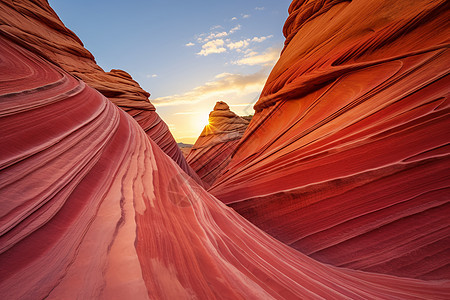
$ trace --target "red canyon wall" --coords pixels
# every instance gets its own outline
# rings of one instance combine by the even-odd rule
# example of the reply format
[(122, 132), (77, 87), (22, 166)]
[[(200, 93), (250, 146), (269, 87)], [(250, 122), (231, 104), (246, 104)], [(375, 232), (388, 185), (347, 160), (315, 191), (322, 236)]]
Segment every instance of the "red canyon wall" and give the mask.
[(450, 278), (449, 250), (450, 246), (449, 206), (450, 164), (449, 73), (450, 65), (449, 36), (449, 1), (406, 1), (354, 0), (350, 1), (293, 1), (289, 10), (290, 15), (285, 24), (286, 45), (279, 60), (270, 75), (259, 100), (255, 105), (256, 113), (242, 139), (224, 175), (215, 183), (210, 192), (261, 228), (283, 242), (320, 261), (349, 268), (426, 279)]
[(337, 268), (319, 263), (268, 236), (209, 194), (180, 169), (145, 133), (135, 120), (82, 81), (0, 35), (0, 258), (0, 299), (166, 299), (237, 299), (376, 298), (389, 299), (404, 298), (449, 299), (450, 283), (441, 281), (429, 282)]
[(127, 72), (120, 70), (112, 70), (106, 73), (97, 65), (91, 53), (85, 49), (80, 39), (69, 29), (65, 27), (56, 14), (45, 0), (38, 0), (32, 1), (19, 0), (15, 1), (0, 1), (0, 30), (18, 43), (64, 69), (71, 74), (81, 79), (90, 86), (96, 89), (129, 114), (134, 117), (150, 138), (158, 144), (164, 152), (178, 163), (180, 167), (199, 182), (199, 178), (190, 168), (170, 132), (167, 125), (161, 119), (155, 111), (155, 107), (148, 101), (150, 94), (142, 89), (139, 85)]
[(225, 102), (219, 101), (209, 115), (209, 123), (204, 129), (187, 157), (188, 163), (200, 177), (206, 185), (210, 186), (220, 175), (228, 165), (231, 156), (244, 132), (248, 125), (248, 121), (236, 115), (234, 112), (230, 111), (229, 107)]

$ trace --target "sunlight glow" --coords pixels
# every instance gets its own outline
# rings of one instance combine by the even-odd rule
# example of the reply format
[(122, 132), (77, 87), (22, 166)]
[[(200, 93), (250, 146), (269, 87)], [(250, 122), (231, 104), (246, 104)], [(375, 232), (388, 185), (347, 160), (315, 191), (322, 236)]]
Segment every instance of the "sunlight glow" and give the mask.
[(209, 112), (202, 112), (204, 113), (197, 114), (193, 116), (192, 122), (196, 132), (198, 132), (198, 135), (200, 135), (204, 128), (209, 125)]

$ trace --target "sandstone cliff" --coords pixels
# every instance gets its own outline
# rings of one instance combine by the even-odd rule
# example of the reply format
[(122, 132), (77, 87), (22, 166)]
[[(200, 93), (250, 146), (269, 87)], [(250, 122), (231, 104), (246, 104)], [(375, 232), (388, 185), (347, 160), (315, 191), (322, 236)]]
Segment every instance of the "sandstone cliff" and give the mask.
[[(321, 263), (272, 238), (208, 193), (167, 156), (134, 119), (82, 80), (74, 77), (41, 55), (24, 47), (16, 37), (0, 32), (0, 299), (224, 299), (409, 299), (450, 299), (450, 285), (448, 281), (427, 281), (341, 268)], [(445, 147), (408, 158), (404, 163), (417, 162), (424, 167), (411, 174), (406, 168), (402, 177), (386, 173), (394, 182), (380, 180), (380, 187), (362, 195), (370, 200), (376, 192), (382, 196), (388, 188), (398, 193), (397, 184), (408, 183), (408, 176), (431, 176), (435, 185), (447, 180), (444, 176), (437, 180), (432, 172), (440, 172), (440, 159), (446, 157)], [(405, 135), (414, 134), (416, 127), (407, 127), (411, 113), (418, 117), (414, 121), (419, 129), (425, 118), (436, 127), (443, 125), (433, 115), (446, 108), (446, 99), (437, 97), (439, 105), (423, 105), (392, 118), (393, 124), (399, 116), (407, 121), (401, 125)], [(277, 175), (280, 167), (288, 167), (278, 160), (273, 161), (281, 163), (256, 174), (249, 174), (243, 169), (250, 191), (243, 191), (239, 182), (234, 182), (239, 193), (252, 192), (255, 187), (250, 177), (264, 177), (271, 170)], [(329, 210), (320, 210), (313, 220), (305, 213), (311, 227), (322, 226)], [(430, 208), (428, 217), (435, 218), (436, 235), (428, 231), (430, 237), (440, 241), (440, 222), (446, 222)], [(386, 118), (381, 118), (371, 128), (361, 127), (357, 134), (364, 140), (364, 132), (385, 127)], [(399, 209), (397, 215), (417, 209), (427, 209), (430, 201), (423, 201), (418, 205)], [(372, 137), (375, 142), (398, 135), (395, 128)], [(345, 212), (324, 200), (343, 219), (346, 212), (359, 219), (352, 206)], [(423, 218), (408, 225), (427, 231), (430, 225)], [(411, 188), (411, 195), (422, 189), (431, 189), (426, 181)], [(430, 169), (422, 159), (431, 155), (437, 169)], [(324, 173), (343, 172), (329, 159), (330, 165)], [(395, 103), (389, 110), (375, 101), (384, 115), (399, 108)], [(443, 248), (439, 248), (425, 248), (431, 258)], [(397, 139), (389, 144), (393, 153), (398, 156)], [(295, 163), (302, 165), (320, 157), (313, 156)], [(309, 172), (312, 181), (327, 174)], [(386, 156), (385, 144), (374, 152)], [(433, 260), (418, 266), (424, 268), (440, 260)], [(333, 192), (330, 186), (316, 196)], [(395, 213), (388, 218), (379, 218), (380, 222), (395, 218)], [(285, 184), (292, 184), (290, 177), (284, 176)], [(435, 93), (442, 91), (431, 81)], [(414, 97), (409, 103), (399, 102), (405, 105), (415, 105)], [(439, 197), (433, 200), (440, 211)], [(341, 154), (340, 147), (329, 153)], [(299, 134), (308, 127), (295, 128)], [(26, 18), (21, 21), (21, 26), (28, 26)], [(366, 181), (370, 186), (373, 177), (368, 176)], [(427, 140), (428, 147), (437, 141), (433, 140)], [(415, 142), (406, 145), (416, 150)], [(273, 214), (281, 212), (272, 205)], [(376, 201), (363, 205), (378, 205)], [(389, 234), (380, 226), (381, 233)], [(299, 104), (297, 113), (303, 113)], [(254, 117), (259, 121), (261, 112)], [(342, 142), (343, 151), (348, 144)], [(330, 131), (331, 138), (337, 133)], [(364, 229), (353, 227), (358, 232)]]
[(426, 282), (360, 272), (323, 265), (271, 238), (210, 195), (172, 161), (145, 133), (135, 120), (96, 91), (45, 60), (0, 35), (0, 127), (2, 131), (0, 148), (0, 299), (219, 299), (258, 299), (281, 298), (289, 299), (317, 297), (388, 298), (397, 297), (435, 298), (446, 299), (450, 294), (450, 288), (441, 282)]
[(286, 45), (279, 60), (270, 74), (261, 96), (255, 107), (256, 112), (223, 176), (216, 181), (210, 192), (258, 226), (285, 243), (320, 261), (349, 268), (426, 279), (450, 278), (449, 251), (449, 164), (449, 98), (450, 84), (448, 74), (450, 66), (449, 38), (450, 34), (448, 1), (384, 1), (380, 0), (326, 1), (298, 1), (292, 2), (284, 29)]
[(211, 185), (216, 179), (221, 174), (228, 164), (232, 154), (249, 123), (248, 121), (236, 115), (234, 112), (230, 111), (229, 107), (225, 102), (219, 101), (209, 115), (209, 123), (204, 129), (191, 150), (187, 158), (188, 163), (193, 169), (207, 185)]
[(0, 1), (0, 31), (19, 44), (62, 68), (97, 90), (133, 117), (146, 132), (149, 137), (185, 171), (195, 179), (199, 180), (196, 174), (191, 170), (170, 132), (167, 125), (161, 119), (155, 111), (155, 107), (148, 101), (150, 94), (142, 89), (136, 81), (125, 71), (113, 69), (109, 72), (105, 72), (97, 65), (93, 56), (83, 45), (80, 39), (69, 29), (64, 25), (45, 0), (29, 1), (23, 0), (15, 1)]

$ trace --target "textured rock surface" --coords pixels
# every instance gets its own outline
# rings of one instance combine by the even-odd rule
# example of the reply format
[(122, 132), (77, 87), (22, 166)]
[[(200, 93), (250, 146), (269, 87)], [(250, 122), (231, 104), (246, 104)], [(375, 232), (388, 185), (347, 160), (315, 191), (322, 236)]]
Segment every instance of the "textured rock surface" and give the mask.
[(15, 1), (0, 1), (0, 30), (21, 45), (64, 69), (71, 74), (81, 79), (86, 83), (100, 92), (110, 100), (136, 119), (139, 124), (151, 139), (156, 142), (161, 149), (179, 164), (181, 168), (198, 181), (196, 174), (191, 170), (170, 132), (167, 125), (161, 119), (155, 111), (155, 107), (148, 101), (150, 94), (142, 89), (127, 72), (113, 69), (109, 72), (104, 72), (96, 63), (91, 53), (85, 49), (80, 39), (69, 29), (65, 27), (56, 14), (45, 0), (28, 1), (22, 0)]
[(205, 191), (179, 168), (144, 132), (134, 119), (114, 105), (98, 92), (37, 56), (0, 36), (0, 127), (2, 131), (0, 143), (0, 299), (212, 299), (254, 299), (283, 298), (287, 299), (324, 298), (405, 298), (446, 299), (450, 297), (449, 282), (428, 282), (337, 268), (319, 263), (268, 236)]
[(224, 101), (219, 101), (209, 115), (209, 124), (204, 129), (191, 150), (187, 158), (189, 164), (200, 177), (206, 185), (211, 185), (220, 175), (229, 163), (231, 156), (249, 123), (248, 121), (238, 116), (230, 110), (228, 105)]
[(450, 244), (449, 165), (449, 97), (450, 83), (448, 75), (450, 67), (448, 1), (403, 1), (356, 0), (351, 1), (293, 1), (284, 29), (287, 45), (268, 79), (260, 99), (255, 106), (256, 112), (225, 173), (209, 191), (258, 226), (285, 243), (318, 260), (343, 267), (425, 279), (450, 278), (449, 250)]

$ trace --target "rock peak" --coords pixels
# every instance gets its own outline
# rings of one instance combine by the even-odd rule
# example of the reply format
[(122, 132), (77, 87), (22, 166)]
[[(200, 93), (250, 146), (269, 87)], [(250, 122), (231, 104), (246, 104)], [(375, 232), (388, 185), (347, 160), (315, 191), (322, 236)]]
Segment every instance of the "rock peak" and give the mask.
[(227, 103), (226, 103), (222, 101), (218, 101), (217, 103), (216, 101), (216, 104), (214, 108), (214, 111), (219, 111), (217, 110), (226, 111), (228, 110), (229, 111), (230, 109)]

